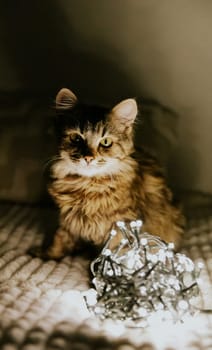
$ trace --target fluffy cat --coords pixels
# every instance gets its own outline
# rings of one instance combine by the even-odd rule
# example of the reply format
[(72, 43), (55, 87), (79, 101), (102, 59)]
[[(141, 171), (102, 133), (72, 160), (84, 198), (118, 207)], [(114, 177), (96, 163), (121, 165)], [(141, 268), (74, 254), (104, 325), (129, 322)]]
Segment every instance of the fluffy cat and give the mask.
[(144, 223), (144, 230), (159, 236), (167, 242), (171, 241), (178, 244), (183, 230), (183, 217), (179, 209), (174, 206), (171, 191), (167, 186), (162, 172), (156, 161), (143, 150), (135, 150), (133, 139), (133, 127), (138, 111), (136, 101), (132, 99), (126, 99), (110, 110), (106, 108), (80, 104), (73, 92), (64, 88), (56, 96), (56, 107), (58, 112), (57, 127), (59, 138), (59, 154), (51, 169), (52, 180), (49, 186), (49, 192), (59, 208), (60, 216), (60, 222), (52, 243), (47, 250), (47, 257), (57, 259), (75, 250), (79, 241), (91, 242), (97, 246), (102, 246), (107, 238), (113, 223), (119, 220), (133, 220), (141, 217)]

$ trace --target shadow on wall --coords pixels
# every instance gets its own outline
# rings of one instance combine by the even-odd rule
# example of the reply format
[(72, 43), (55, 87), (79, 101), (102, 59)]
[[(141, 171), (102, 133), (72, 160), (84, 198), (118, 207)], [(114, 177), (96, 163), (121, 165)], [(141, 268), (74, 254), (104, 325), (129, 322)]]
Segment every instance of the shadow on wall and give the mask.
[[(71, 25), (64, 16), (59, 2), (47, 0), (45, 2), (37, 1), (28, 3), (24, 1), (13, 3), (5, 3), (1, 13), (2, 18), (0, 22), (2, 37), (3, 49), (11, 66), (17, 77), (21, 91), (25, 94), (50, 95), (54, 98), (56, 93), (61, 87), (66, 86), (74, 89), (76, 93), (92, 102), (92, 100), (103, 103), (114, 103), (120, 99), (131, 95), (133, 91), (137, 91), (135, 84), (126, 74), (117, 67), (113, 66), (110, 60), (92, 53), (79, 48), (77, 42), (78, 38)], [(105, 51), (110, 52), (109, 46)], [(3, 77), (8, 73), (2, 72)], [(120, 90), (124, 94), (120, 97)], [(99, 45), (104, 45), (104, 43), (99, 43)], [(9, 89), (14, 89), (10, 85)], [(113, 55), (115, 54), (113, 47)]]

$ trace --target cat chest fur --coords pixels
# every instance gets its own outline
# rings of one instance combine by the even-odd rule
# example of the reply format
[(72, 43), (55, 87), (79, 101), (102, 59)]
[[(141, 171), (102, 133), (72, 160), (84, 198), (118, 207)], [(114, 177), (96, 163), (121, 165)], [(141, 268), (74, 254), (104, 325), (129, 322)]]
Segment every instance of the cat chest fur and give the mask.
[(136, 218), (136, 202), (133, 193), (133, 186), (132, 182), (124, 178), (117, 177), (113, 178), (90, 179), (84, 178), (69, 177), (69, 178), (61, 180), (57, 180), (53, 182), (49, 190), (60, 208), (61, 221), (61, 225), (72, 234), (95, 242), (99, 241), (100, 245), (104, 239), (105, 240), (113, 223), (118, 220), (126, 219), (127, 220), (132, 220)]

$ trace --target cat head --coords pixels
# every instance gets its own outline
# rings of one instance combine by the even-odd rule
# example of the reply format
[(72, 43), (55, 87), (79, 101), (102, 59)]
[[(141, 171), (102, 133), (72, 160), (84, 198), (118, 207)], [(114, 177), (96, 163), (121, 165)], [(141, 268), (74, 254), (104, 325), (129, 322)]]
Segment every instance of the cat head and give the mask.
[(134, 150), (133, 139), (133, 127), (137, 112), (137, 105), (135, 99), (128, 99), (124, 100), (111, 109), (100, 107), (80, 104), (74, 93), (64, 87), (58, 93), (56, 99), (56, 107), (58, 116), (56, 124), (59, 138), (59, 151), (60, 159), (55, 166), (54, 169), (59, 177), (63, 177), (71, 174), (75, 174), (83, 176), (100, 176), (111, 175), (123, 171), (124, 162)]

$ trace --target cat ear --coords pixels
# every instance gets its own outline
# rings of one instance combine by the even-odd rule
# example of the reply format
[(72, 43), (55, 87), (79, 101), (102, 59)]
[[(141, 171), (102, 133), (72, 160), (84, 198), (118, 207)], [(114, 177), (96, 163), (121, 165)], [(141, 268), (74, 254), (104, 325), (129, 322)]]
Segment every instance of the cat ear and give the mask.
[(122, 127), (124, 129), (131, 127), (134, 122), (138, 112), (137, 104), (135, 100), (130, 98), (131, 99), (128, 99), (124, 100), (115, 106), (112, 110), (112, 120), (120, 127), (118, 128)]
[(58, 93), (56, 97), (56, 108), (64, 110), (73, 108), (77, 102), (77, 98), (75, 94), (70, 90), (66, 88), (62, 88)]

